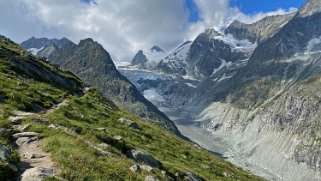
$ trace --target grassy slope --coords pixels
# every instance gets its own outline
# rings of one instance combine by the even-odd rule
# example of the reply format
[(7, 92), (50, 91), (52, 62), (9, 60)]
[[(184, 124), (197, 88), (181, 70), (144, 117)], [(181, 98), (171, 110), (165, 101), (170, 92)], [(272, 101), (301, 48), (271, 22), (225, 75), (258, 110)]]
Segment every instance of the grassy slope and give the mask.
[[(183, 180), (183, 172), (191, 172), (206, 180), (258, 180), (260, 179), (214, 156), (206, 151), (187, 142), (151, 123), (140, 119), (139, 117), (114, 107), (95, 90), (90, 90), (85, 95), (76, 94), (81, 85), (79, 81), (66, 72), (62, 72), (40, 61), (36, 58), (29, 56), (16, 45), (1, 37), (0, 44), (0, 126), (8, 128), (10, 124), (7, 119), (12, 114), (14, 110), (31, 111), (35, 104), (46, 109), (65, 100), (67, 104), (52, 112), (47, 114), (43, 111), (34, 116), (45, 119), (52, 123), (61, 125), (74, 131), (86, 140), (96, 144), (105, 143), (112, 145), (107, 149), (120, 157), (107, 157), (102, 155), (97, 151), (86, 145), (83, 141), (76, 137), (68, 135), (58, 130), (51, 129), (44, 125), (33, 122), (31, 118), (27, 118), (23, 121), (32, 125), (28, 131), (37, 131), (41, 134), (45, 142), (45, 150), (51, 152), (54, 160), (61, 171), (61, 176), (69, 180), (143, 180), (146, 175), (153, 175), (164, 181), (160, 168), (148, 173), (144, 171), (140, 174), (132, 173), (128, 168), (136, 162), (126, 157), (126, 151), (135, 148), (143, 149), (158, 159), (163, 165), (161, 169), (165, 170), (177, 180)], [(75, 83), (73, 89), (62, 87), (51, 81), (32, 74), (25, 74), (12, 63), (12, 57), (21, 61), (35, 61), (43, 68), (59, 74), (64, 78), (71, 80)], [(117, 120), (122, 117), (128, 118), (139, 124), (139, 130), (126, 127)], [(0, 143), (10, 145), (9, 135), (1, 136)], [(112, 138), (117, 135), (122, 137), (121, 142)], [(106, 131), (100, 131), (95, 128), (105, 127)], [(179, 173), (178, 178), (173, 175)]]

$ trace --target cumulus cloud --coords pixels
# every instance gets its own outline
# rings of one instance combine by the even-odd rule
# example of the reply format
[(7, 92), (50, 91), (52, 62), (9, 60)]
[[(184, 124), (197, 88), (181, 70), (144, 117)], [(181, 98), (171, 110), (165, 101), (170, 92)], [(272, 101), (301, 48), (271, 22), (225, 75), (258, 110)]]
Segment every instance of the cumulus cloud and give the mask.
[(186, 36), (189, 39), (193, 39), (199, 34), (205, 31), (206, 29), (211, 28), (216, 28), (221, 26), (227, 13), (229, 8), (228, 9), (229, 0), (214, 0), (216, 1), (210, 0), (195, 0), (195, 3), (199, 9), (199, 13), (200, 15), (201, 21), (194, 23), (190, 25)]
[[(0, 0), (0, 33), (11, 38), (15, 41), (20, 42), (33, 36), (40, 37), (56, 38), (67, 37), (76, 43), (81, 39), (89, 37), (93, 38), (104, 46), (106, 50), (110, 52), (114, 60), (119, 61), (130, 61), (134, 54), (140, 49), (147, 49), (156, 44), (166, 50), (170, 50), (185, 40), (193, 40), (196, 36), (207, 28), (220, 27), (224, 24), (227, 16), (243, 21), (250, 22), (267, 15), (267, 13), (262, 13), (252, 16), (248, 16), (242, 13), (236, 8), (232, 9), (228, 7), (229, 0), (194, 0), (199, 12), (199, 16), (200, 20), (196, 22), (188, 22), (189, 14), (188, 10), (184, 5), (184, 0), (94, 0), (30, 0), (16, 0), (12, 1), (4, 0)], [(281, 9), (278, 13), (283, 13)]]
[(132, 54), (139, 49), (151, 47), (154, 44), (158, 44), (163, 47), (167, 48), (175, 46), (179, 40), (184, 39), (186, 29), (189, 25), (188, 18), (188, 13), (184, 7), (183, 1), (179, 0), (160, 0), (162, 1), (150, 0), (131, 1), (125, 0), (96, 0), (95, 3), (84, 3), (78, 0), (47, 0), (43, 1), (33, 0), (16, 0), (14, 1), (0, 0), (0, 13), (1, 17), (0, 26), (0, 33), (4, 34), (19, 42), (24, 40), (32, 36), (43, 37), (60, 37), (65, 36), (76, 42), (87, 37), (91, 37), (103, 44), (106, 49), (112, 54), (115, 59), (124, 60), (131, 58)]

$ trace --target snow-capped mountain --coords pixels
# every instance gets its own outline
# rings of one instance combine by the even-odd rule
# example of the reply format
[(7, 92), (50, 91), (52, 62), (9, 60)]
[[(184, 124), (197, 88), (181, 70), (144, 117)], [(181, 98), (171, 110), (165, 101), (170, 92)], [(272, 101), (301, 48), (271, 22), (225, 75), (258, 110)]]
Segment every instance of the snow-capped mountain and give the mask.
[(172, 51), (158, 63), (157, 67), (157, 71), (158, 70), (165, 73), (171, 74), (186, 75), (188, 66), (187, 62), (186, 62), (192, 42), (191, 41), (187, 41), (185, 42)]
[(154, 45), (153, 47), (147, 50), (138, 50), (140, 51), (136, 54), (131, 62), (131, 64), (132, 66), (136, 66), (140, 68), (147, 69), (152, 69), (156, 67), (158, 63), (163, 59), (166, 54), (159, 46)]

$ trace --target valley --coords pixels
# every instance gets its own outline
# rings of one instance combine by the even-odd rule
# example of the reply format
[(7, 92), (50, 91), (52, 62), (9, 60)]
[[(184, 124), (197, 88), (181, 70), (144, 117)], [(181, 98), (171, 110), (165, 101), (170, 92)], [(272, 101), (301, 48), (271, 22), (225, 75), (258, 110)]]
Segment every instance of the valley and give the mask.
[[(45, 24), (33, 35), (23, 34), (24, 41), (18, 43), (13, 41), (9, 37), (0, 35), (0, 180), (36, 181), (41, 180), (104, 180), (185, 181), (230, 180), (317, 181), (321, 179), (321, 0), (308, 0), (300, 7), (255, 14), (244, 14), (239, 7), (232, 7), (229, 1), (224, 1), (225, 11), (221, 16), (217, 8), (211, 16), (205, 16), (204, 5), (219, 4), (215, 1), (205, 1), (203, 5), (198, 1), (170, 2), (183, 9), (180, 15), (167, 18), (165, 13), (148, 13), (143, 7), (126, 10), (126, 19), (116, 16), (128, 7), (133, 7), (140, 2), (107, 4), (103, 1), (74, 1), (83, 16), (73, 16), (54, 19), (48, 18), (44, 20), (35, 15), (27, 16)], [(36, 4), (28, 2), (16, 6), (26, 14), (37, 10)], [(58, 21), (59, 27), (52, 28), (46, 21)], [(139, 14), (139, 21), (132, 19), (129, 12)], [(194, 10), (201, 15), (193, 14), (190, 6), (198, 7)], [(163, 4), (164, 12), (169, 10), (168, 4)], [(102, 22), (116, 22), (113, 27)], [(148, 2), (156, 6), (163, 1)], [(194, 20), (188, 19), (191, 15), (196, 16)]]

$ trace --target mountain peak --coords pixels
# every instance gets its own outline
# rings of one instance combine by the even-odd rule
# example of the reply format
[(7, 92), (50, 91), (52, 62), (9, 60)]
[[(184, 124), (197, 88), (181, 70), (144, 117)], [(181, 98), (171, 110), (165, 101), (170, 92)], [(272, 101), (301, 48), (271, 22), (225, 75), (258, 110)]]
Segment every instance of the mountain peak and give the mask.
[(164, 52), (159, 46), (155, 45), (149, 50), (152, 52)]
[(245, 24), (237, 20), (235, 20), (228, 26), (238, 26), (243, 25)]
[(212, 29), (208, 29), (205, 31), (205, 35), (206, 34), (211, 37), (221, 36), (220, 35), (219, 31), (218, 33), (213, 27)]
[(143, 65), (148, 61), (147, 58), (144, 53), (143, 50), (139, 50), (138, 52), (134, 57), (131, 63), (133, 64), (131, 65)]
[(299, 16), (304, 17), (310, 16), (317, 13), (321, 13), (321, 0), (309, 0), (306, 4), (301, 7), (298, 14)]
[(82, 45), (88, 43), (95, 43), (95, 41), (91, 38), (85, 38), (87, 39), (80, 40), (79, 45)]

